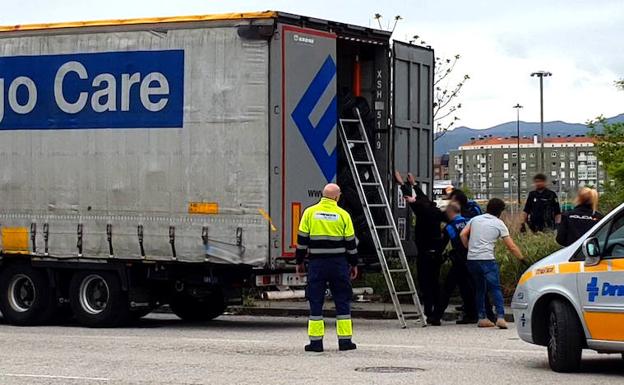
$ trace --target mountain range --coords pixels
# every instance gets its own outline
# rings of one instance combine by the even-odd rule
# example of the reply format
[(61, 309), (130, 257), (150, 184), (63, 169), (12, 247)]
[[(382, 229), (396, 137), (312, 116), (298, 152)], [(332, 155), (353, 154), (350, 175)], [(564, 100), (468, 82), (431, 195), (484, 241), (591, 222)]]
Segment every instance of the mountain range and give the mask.
[[(461, 126), (447, 132), (434, 142), (434, 152), (436, 156), (442, 155), (458, 147), (474, 138), (492, 135), (506, 137), (513, 136), (517, 134), (516, 121), (511, 121), (488, 128), (484, 129), (478, 129)], [(546, 136), (566, 136), (585, 135), (588, 130), (587, 125), (582, 123), (569, 123), (561, 121), (544, 122), (544, 132)], [(540, 122), (528, 122), (520, 121), (520, 136), (526, 136), (539, 135), (540, 129)], [(624, 113), (607, 119), (610, 122), (624, 122)]]

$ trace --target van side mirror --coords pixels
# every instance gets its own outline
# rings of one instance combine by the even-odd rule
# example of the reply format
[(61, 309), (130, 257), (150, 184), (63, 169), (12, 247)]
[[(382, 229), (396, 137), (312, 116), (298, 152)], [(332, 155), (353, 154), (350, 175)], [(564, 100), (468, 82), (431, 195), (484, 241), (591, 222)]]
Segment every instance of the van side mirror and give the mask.
[(582, 252), (585, 257), (585, 266), (594, 266), (600, 263), (601, 255), (599, 240), (595, 237), (590, 237), (585, 240), (582, 245)]

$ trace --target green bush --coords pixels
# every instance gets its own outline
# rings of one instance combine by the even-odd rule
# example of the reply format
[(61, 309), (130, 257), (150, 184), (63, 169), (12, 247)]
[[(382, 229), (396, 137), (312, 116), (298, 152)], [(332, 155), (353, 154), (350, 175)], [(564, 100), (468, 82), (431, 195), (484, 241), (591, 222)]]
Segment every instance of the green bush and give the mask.
[(555, 240), (555, 235), (553, 232), (541, 233), (534, 233), (529, 232), (512, 234), (512, 237), (527, 259), (526, 265), (517, 260), (507, 249), (500, 240), (495, 249), (496, 258), (500, 266), (501, 284), (504, 296), (508, 297), (512, 296), (518, 281), (529, 265), (534, 263), (560, 249), (560, 247)]

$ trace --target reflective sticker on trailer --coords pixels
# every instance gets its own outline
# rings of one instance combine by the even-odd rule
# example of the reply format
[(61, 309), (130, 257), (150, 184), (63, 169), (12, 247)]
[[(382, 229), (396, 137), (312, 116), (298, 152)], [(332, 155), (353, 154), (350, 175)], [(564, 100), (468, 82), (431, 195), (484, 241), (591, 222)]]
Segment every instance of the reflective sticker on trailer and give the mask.
[(219, 205), (215, 202), (190, 202), (188, 209), (189, 214), (198, 214), (211, 215), (218, 214), (219, 210)]

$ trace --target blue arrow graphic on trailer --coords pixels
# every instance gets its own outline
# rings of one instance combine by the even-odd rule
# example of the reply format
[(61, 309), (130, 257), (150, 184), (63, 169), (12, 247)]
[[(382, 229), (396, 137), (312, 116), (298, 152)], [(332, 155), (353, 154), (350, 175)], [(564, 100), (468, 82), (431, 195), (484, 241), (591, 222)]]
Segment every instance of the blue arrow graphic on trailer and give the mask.
[(331, 83), (336, 74), (336, 65), (330, 54), (327, 58), (312, 81), (293, 111), (291, 116), (298, 128), (327, 181), (333, 180), (336, 174), (337, 164), (337, 151), (336, 147), (328, 154), (324, 144), (332, 133), (337, 121), (337, 97), (335, 94), (316, 126), (314, 126), (310, 120), (310, 115), (321, 100), (322, 96)]

